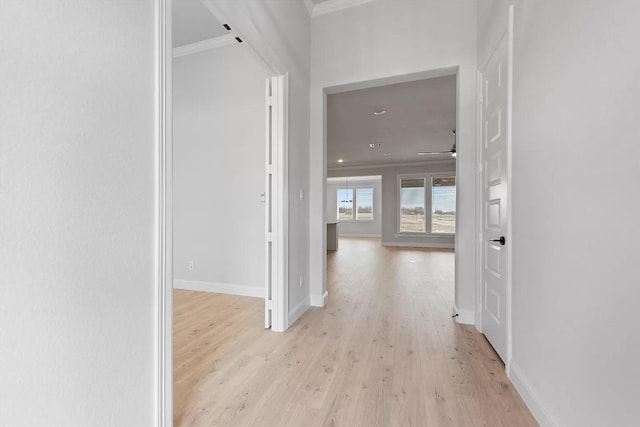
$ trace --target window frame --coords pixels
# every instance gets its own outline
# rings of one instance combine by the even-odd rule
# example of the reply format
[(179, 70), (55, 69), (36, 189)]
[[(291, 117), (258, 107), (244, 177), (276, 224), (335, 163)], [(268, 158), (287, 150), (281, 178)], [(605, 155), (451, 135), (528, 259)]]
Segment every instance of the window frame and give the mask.
[[(361, 185), (355, 185), (347, 187), (345, 186), (338, 186), (336, 189), (336, 200), (337, 204), (336, 209), (336, 217), (338, 222), (347, 222), (360, 223), (373, 222), (375, 219), (375, 196), (376, 198), (375, 190), (375, 186), (366, 184)], [(357, 204), (357, 197), (358, 189), (371, 189), (371, 219), (358, 219)], [(338, 200), (339, 195), (342, 190), (351, 190), (353, 195), (352, 200), (353, 207), (352, 218), (350, 219), (340, 219), (340, 214), (339, 210), (340, 208)]]
[[(434, 178), (448, 178), (453, 177), (456, 181), (456, 225), (457, 223), (457, 177), (455, 172), (439, 172), (437, 173), (403, 174), (397, 175), (397, 193), (396, 214), (397, 218), (396, 233), (396, 237), (403, 236), (447, 237), (455, 237), (456, 233), (432, 233), (433, 217), (433, 205), (432, 201), (433, 193), (433, 182)], [(401, 231), (401, 201), (402, 179), (423, 179), (424, 185), (424, 210), (425, 232)]]

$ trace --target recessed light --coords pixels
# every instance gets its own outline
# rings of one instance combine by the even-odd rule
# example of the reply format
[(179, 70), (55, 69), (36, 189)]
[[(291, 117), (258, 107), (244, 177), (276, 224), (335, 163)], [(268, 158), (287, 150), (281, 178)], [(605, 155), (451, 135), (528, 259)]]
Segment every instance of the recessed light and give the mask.
[(377, 116), (386, 114), (386, 110), (382, 109), (378, 109), (374, 111), (373, 114)]
[(339, 162), (337, 163), (343, 163), (344, 160), (340, 158), (341, 159), (336, 160)]
[(383, 155), (385, 156), (389, 156), (393, 153), (387, 152), (389, 153), (384, 153)]
[(380, 143), (370, 143), (369, 146), (371, 148), (377, 148), (382, 146), (382, 144)]

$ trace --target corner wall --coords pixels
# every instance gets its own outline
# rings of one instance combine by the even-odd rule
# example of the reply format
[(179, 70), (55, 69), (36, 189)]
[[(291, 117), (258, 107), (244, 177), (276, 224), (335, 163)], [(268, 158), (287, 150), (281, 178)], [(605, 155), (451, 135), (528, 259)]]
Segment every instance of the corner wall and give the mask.
[(473, 312), (475, 307), (476, 255), (476, 180), (475, 166), (476, 112), (476, 0), (427, 0), (418, 2), (413, 0), (379, 0), (356, 7), (316, 17), (312, 20), (311, 115), (310, 188), (312, 198), (310, 202), (310, 266), (312, 298), (321, 298), (326, 290), (326, 262), (325, 255), (326, 239), (324, 202), (325, 198), (326, 158), (324, 127), (325, 89), (338, 86), (434, 70), (450, 68), (458, 70), (457, 102), (458, 106), (457, 128), (458, 134), (458, 232), (456, 246), (456, 304), (460, 310)]

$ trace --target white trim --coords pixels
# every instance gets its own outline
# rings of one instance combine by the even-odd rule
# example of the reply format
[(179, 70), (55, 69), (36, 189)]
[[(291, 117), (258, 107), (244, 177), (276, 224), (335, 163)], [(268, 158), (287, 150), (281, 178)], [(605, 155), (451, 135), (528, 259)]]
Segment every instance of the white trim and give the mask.
[(453, 310), (454, 314), (459, 314), (455, 318), (456, 323), (470, 325), (475, 325), (475, 312), (472, 310), (459, 310), (454, 304)]
[(430, 166), (442, 164), (449, 164), (455, 167), (456, 165), (456, 161), (451, 159), (446, 159), (442, 160), (437, 160), (414, 162), (402, 162), (388, 163), (366, 164), (360, 164), (351, 166), (347, 165), (342, 166), (338, 167), (333, 167), (327, 168), (327, 171), (334, 172), (338, 172), (346, 170), (353, 170), (374, 169), (395, 167), (420, 166)]
[(175, 279), (173, 285), (174, 289), (180, 289), (196, 291), (209, 292), (243, 296), (264, 298), (264, 290), (263, 286), (252, 286), (214, 282), (209, 282), (189, 280)]
[(289, 310), (288, 319), (288, 323), (287, 328), (289, 327), (303, 315), (309, 307), (308, 299), (304, 299), (298, 303), (295, 307)]
[(386, 242), (382, 241), (382, 246), (397, 247), (406, 247), (429, 248), (452, 249), (454, 249), (454, 243), (443, 243), (421, 242), (396, 242), (394, 241), (390, 242)]
[[(312, 4), (311, 13), (311, 17), (319, 16), (325, 14), (331, 13), (345, 9), (358, 6), (374, 1), (375, 0), (328, 0), (321, 3), (316, 4)], [(305, 0), (305, 3), (308, 3), (308, 0)], [(307, 10), (309, 7), (307, 4)]]
[(236, 39), (237, 35), (233, 33), (229, 33), (227, 34), (213, 38), (173, 48), (173, 56), (174, 58), (197, 53), (233, 44), (238, 42)]
[(328, 291), (329, 290), (325, 291), (323, 295), (317, 295), (311, 294), (310, 297), (310, 305), (313, 307), (325, 307), (328, 303)]
[(527, 379), (522, 369), (517, 364), (515, 361), (511, 360), (509, 364), (510, 368), (507, 373), (513, 385), (541, 427), (554, 427), (560, 425), (553, 417), (547, 408), (543, 404), (537, 393)]
[(339, 238), (340, 237), (354, 237), (373, 238), (381, 238), (381, 234), (368, 234), (348, 233), (338, 233)]
[(154, 377), (155, 401), (154, 424), (159, 427), (169, 427), (173, 425), (173, 395), (172, 310), (172, 284), (173, 276), (172, 227), (172, 93), (171, 89), (172, 61), (172, 21), (171, 0), (160, 0), (156, 2), (155, 15), (155, 68), (155, 115), (156, 119), (155, 148), (155, 177), (154, 181), (155, 215), (155, 255), (156, 259), (155, 326), (155, 373)]

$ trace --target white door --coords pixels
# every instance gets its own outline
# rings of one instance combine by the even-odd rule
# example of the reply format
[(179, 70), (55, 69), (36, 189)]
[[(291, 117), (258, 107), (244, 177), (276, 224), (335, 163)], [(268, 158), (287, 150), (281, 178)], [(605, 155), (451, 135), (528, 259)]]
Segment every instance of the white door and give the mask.
[(287, 154), (288, 78), (286, 74), (268, 78), (266, 82), (266, 136), (265, 192), (264, 190), (265, 213), (265, 327), (280, 332), (286, 330), (288, 326), (288, 293), (287, 270), (288, 249), (287, 242), (287, 225), (288, 221), (287, 212)]
[(508, 364), (508, 312), (509, 308), (508, 277), (509, 260), (506, 248), (511, 242), (507, 241), (508, 209), (507, 188), (509, 184), (507, 180), (508, 157), (507, 153), (509, 133), (509, 52), (508, 33), (506, 32), (482, 72), (482, 163), (483, 167), (482, 188), (483, 219), (482, 232), (482, 331), (504, 362)]
[(272, 96), (272, 89), (271, 78), (266, 78), (265, 104), (266, 108), (265, 123), (266, 138), (265, 145), (266, 152), (265, 159), (265, 191), (263, 197), (265, 205), (265, 306), (265, 328), (270, 328), (272, 323), (272, 298), (273, 276), (273, 244), (272, 240), (273, 232), (273, 208), (272, 204), (273, 184), (272, 166), (273, 146), (273, 119)]

